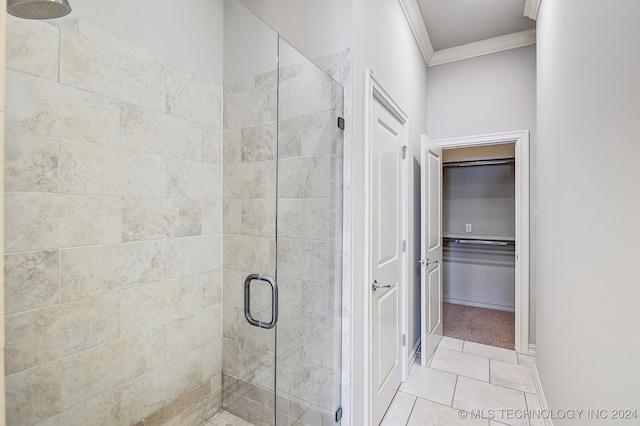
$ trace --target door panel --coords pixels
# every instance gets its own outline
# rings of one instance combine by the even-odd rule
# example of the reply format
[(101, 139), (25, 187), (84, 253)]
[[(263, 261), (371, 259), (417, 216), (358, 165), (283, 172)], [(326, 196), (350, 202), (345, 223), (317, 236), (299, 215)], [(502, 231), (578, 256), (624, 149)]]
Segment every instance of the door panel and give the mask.
[[(401, 174), (402, 170), (402, 147), (404, 139), (404, 124), (375, 99), (372, 103), (371, 156), (371, 189), (370, 200), (371, 204), (370, 253), (371, 303), (372, 369), (372, 424), (378, 424), (383, 416), (401, 382), (402, 369), (401, 360), (401, 337), (399, 284), (402, 278), (402, 264), (401, 247), (403, 235)], [(372, 288), (376, 284), (380, 288)]]
[(442, 150), (424, 135), (421, 146), (421, 257), (420, 261), (421, 269), (421, 364), (425, 366), (435, 350), (442, 337), (443, 324), (442, 319), (442, 236), (441, 226), (442, 218), (441, 210), (442, 190)]

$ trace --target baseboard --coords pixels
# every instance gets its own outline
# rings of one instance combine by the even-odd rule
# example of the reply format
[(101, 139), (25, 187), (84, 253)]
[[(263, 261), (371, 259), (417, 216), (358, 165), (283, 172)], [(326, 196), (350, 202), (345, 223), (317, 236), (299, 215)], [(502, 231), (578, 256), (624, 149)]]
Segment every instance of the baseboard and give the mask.
[(504, 311), (511, 312), (515, 312), (515, 307), (511, 305), (504, 305), (478, 301), (471, 301), (462, 299), (452, 298), (444, 296), (442, 301), (445, 303), (475, 307)]
[(421, 347), (421, 337), (419, 337), (414, 347), (410, 353), (408, 362), (409, 362), (407, 370), (407, 375), (410, 373), (411, 369), (415, 363), (419, 348)]
[(536, 355), (536, 345), (534, 344), (529, 344), (528, 349), (528, 355), (531, 356), (535, 357)]
[[(542, 410), (545, 412), (549, 412), (549, 408), (546, 400), (542, 386), (541, 380), (538, 372), (537, 365), (534, 365), (534, 380)], [(545, 416), (544, 421), (546, 426), (553, 426), (553, 422), (550, 416)]]

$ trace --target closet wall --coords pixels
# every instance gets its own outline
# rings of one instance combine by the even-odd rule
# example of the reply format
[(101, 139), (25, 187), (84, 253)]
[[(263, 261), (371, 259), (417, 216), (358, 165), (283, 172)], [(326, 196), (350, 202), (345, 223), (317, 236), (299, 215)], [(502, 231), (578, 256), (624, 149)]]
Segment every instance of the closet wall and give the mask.
[(444, 237), (443, 270), (444, 302), (502, 310), (513, 311), (515, 298), (515, 207), (515, 163), (490, 164), (482, 161), (509, 158), (514, 159), (514, 144), (491, 147), (479, 147), (444, 151), (443, 190), (443, 231)]

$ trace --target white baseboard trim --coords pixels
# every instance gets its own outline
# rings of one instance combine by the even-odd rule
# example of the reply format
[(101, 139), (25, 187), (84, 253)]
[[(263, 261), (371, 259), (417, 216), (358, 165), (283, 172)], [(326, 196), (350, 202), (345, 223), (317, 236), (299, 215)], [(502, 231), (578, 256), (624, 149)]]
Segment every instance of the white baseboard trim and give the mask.
[(443, 302), (446, 303), (461, 305), (475, 307), (497, 310), (511, 312), (515, 312), (515, 307), (512, 305), (506, 305), (490, 303), (490, 302), (473, 301), (462, 299), (453, 298), (445, 296), (443, 296)]
[[(534, 380), (542, 410), (549, 413), (549, 408), (546, 400), (542, 386), (541, 380), (538, 372), (537, 365), (534, 365)], [(546, 426), (553, 426), (553, 422), (550, 416), (545, 416), (544, 421)]]
[(534, 344), (529, 344), (528, 349), (528, 355), (531, 356), (535, 357), (536, 355), (536, 345)]

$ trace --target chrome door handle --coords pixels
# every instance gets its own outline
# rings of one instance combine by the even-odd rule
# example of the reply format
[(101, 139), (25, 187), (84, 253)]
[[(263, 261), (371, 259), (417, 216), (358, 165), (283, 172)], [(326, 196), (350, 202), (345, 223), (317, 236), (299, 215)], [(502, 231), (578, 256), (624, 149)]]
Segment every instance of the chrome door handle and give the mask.
[(436, 264), (440, 262), (437, 260), (432, 261), (428, 259), (421, 259), (417, 261), (419, 262), (418, 263), (422, 265), (427, 265)]
[[(262, 328), (271, 329), (275, 327), (278, 319), (278, 290), (277, 283), (272, 278), (258, 274), (251, 274), (246, 277), (244, 285), (244, 311), (246, 320), (252, 325)], [(253, 318), (250, 311), (250, 285), (253, 280), (265, 281), (271, 286), (272, 294), (272, 317), (270, 322), (266, 323), (260, 321)]]
[(389, 285), (381, 285), (377, 283), (377, 279), (376, 281), (375, 279), (372, 285), (372, 290), (375, 291), (379, 288), (390, 288), (393, 286)]

